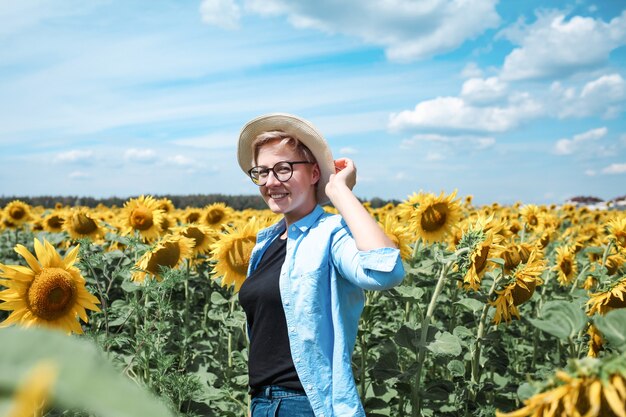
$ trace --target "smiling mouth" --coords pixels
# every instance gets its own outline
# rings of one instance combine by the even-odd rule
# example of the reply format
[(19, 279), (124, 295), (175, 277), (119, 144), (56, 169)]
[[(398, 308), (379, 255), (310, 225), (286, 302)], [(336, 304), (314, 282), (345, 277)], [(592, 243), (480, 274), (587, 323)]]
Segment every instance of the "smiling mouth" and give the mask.
[(281, 199), (287, 196), (289, 194), (285, 193), (273, 193), (269, 194), (270, 198), (275, 199), (273, 200), (280, 199)]

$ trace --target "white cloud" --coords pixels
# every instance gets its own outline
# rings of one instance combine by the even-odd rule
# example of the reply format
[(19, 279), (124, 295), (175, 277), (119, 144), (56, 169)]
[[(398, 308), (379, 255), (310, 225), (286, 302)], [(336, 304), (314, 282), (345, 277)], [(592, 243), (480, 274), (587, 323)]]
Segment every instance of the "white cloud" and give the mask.
[[(452, 153), (467, 152), (477, 150), (483, 150), (492, 147), (496, 142), (495, 138), (491, 137), (484, 137), (468, 135), (464, 135), (448, 136), (436, 134), (418, 134), (409, 139), (403, 140), (399, 149), (414, 149), (419, 142), (430, 143), (448, 153)], [(440, 153), (440, 151), (432, 151), (436, 153)]]
[(361, 38), (366, 42), (384, 46), (389, 59), (404, 61), (421, 59), (453, 50), (469, 39), (475, 38), (487, 29), (497, 27), (501, 20), (496, 10), (496, 0), (433, 0), (425, 1), (403, 0), (386, 0), (372, 1), (352, 0), (336, 1), (322, 0), (313, 2), (308, 0), (246, 0), (246, 10), (265, 15), (285, 15), (293, 26), (301, 28), (312, 28), (331, 33), (340, 33)]
[(342, 155), (353, 155), (358, 153), (358, 151), (356, 148), (350, 147), (343, 147), (339, 150), (339, 154)]
[(72, 150), (57, 154), (55, 160), (58, 162), (82, 163), (86, 163), (91, 162), (94, 156), (93, 151), (89, 150)]
[(485, 79), (481, 78), (471, 78), (465, 81), (462, 87), (461, 95), (467, 102), (475, 104), (487, 104), (501, 99), (506, 96), (507, 88), (507, 84), (503, 82), (497, 77), (490, 77)]
[(193, 166), (197, 165), (196, 161), (191, 158), (184, 156), (179, 154), (168, 158), (167, 161), (175, 165), (184, 166)]
[(139, 162), (152, 162), (156, 160), (156, 152), (151, 149), (143, 149), (129, 148), (124, 153), (124, 159), (128, 161)]
[(610, 165), (602, 170), (603, 173), (608, 174), (621, 174), (626, 173), (626, 163), (616, 163)]
[(234, 131), (230, 131), (226, 132), (215, 132), (207, 135), (191, 137), (181, 138), (170, 141), (172, 143), (177, 145), (208, 149), (231, 148), (235, 146), (238, 136), (238, 132)]
[(568, 139), (564, 138), (557, 141), (554, 148), (554, 152), (559, 155), (569, 155), (581, 149), (581, 144), (584, 142), (599, 140), (607, 134), (608, 130), (605, 126), (601, 128), (593, 129), (580, 134), (575, 135), (572, 139)]
[(596, 175), (596, 171), (592, 169), (588, 169), (584, 171), (585, 175), (590, 176), (594, 176)]
[(439, 161), (445, 159), (443, 154), (436, 152), (428, 152), (425, 158), (428, 161)]
[(542, 104), (535, 100), (525, 93), (516, 93), (510, 95), (505, 106), (489, 106), (481, 107), (472, 105), (462, 98), (454, 97), (440, 97), (431, 100), (427, 100), (417, 104), (414, 110), (407, 110), (390, 116), (389, 126), (390, 130), (433, 129), (470, 131), (501, 132), (508, 131), (516, 127), (525, 120), (539, 116), (542, 112)]
[(626, 99), (626, 83), (620, 74), (609, 74), (600, 77), (585, 84), (581, 89), (580, 94), (575, 87), (564, 87), (558, 82), (553, 83), (550, 90), (555, 102), (554, 106), (557, 110), (558, 116), (563, 118), (568, 117), (583, 117), (587, 116), (600, 115), (606, 118), (616, 117), (622, 111), (623, 103)]
[(505, 59), (501, 75), (504, 80), (534, 79), (566, 76), (582, 70), (599, 66), (607, 61), (611, 51), (626, 43), (626, 10), (608, 23), (601, 20), (588, 17), (575, 16), (567, 20), (564, 14), (554, 12), (539, 14), (536, 21), (529, 25), (521, 21), (499, 34), (520, 46), (512, 51)]
[(69, 178), (72, 179), (79, 180), (83, 180), (91, 178), (91, 175), (87, 173), (80, 171), (74, 171), (69, 174)]
[(464, 78), (479, 78), (483, 77), (483, 72), (476, 63), (472, 62), (470, 62), (465, 66), (460, 75)]
[(239, 21), (241, 16), (240, 7), (236, 4), (234, 0), (202, 0), (200, 7), (200, 11), (203, 22), (211, 25), (220, 27), (224, 29), (235, 29), (239, 27)]

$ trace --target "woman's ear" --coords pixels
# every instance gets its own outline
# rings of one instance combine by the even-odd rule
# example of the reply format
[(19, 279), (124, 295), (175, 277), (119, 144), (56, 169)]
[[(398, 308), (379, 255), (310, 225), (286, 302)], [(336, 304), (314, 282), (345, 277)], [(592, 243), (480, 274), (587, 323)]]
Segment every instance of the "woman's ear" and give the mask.
[(314, 165), (313, 163), (312, 174), (312, 180), (313, 184), (317, 184), (319, 181), (321, 177), (321, 172), (318, 164), (316, 162)]

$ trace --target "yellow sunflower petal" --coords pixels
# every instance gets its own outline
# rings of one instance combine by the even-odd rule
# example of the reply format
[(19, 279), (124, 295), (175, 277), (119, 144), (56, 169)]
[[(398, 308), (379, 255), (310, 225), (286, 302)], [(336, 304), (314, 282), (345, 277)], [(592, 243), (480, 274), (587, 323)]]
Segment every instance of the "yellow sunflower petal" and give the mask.
[(29, 250), (25, 246), (18, 244), (14, 249), (14, 251), (21, 255), (26, 261), (31, 269), (36, 273), (41, 272), (41, 267), (37, 260)]
[(617, 392), (609, 382), (608, 384), (604, 385), (603, 389), (603, 393), (605, 398), (611, 409), (618, 417), (626, 417), (626, 412), (624, 402), (620, 400)]

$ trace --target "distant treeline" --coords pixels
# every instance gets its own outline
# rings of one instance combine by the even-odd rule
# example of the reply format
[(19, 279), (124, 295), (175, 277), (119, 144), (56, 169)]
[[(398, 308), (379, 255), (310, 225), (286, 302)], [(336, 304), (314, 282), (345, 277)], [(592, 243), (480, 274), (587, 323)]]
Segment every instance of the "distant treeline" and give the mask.
[[(176, 208), (197, 207), (203, 207), (210, 204), (221, 202), (237, 210), (242, 210), (247, 208), (260, 209), (268, 208), (260, 195), (235, 195), (213, 194), (196, 194), (194, 195), (153, 195), (154, 199), (166, 198), (170, 199)], [(100, 204), (110, 207), (114, 206), (122, 207), (126, 201), (134, 197), (122, 198), (116, 197), (100, 198), (73, 196), (38, 196), (34, 197), (14, 196), (0, 196), (0, 209), (7, 205), (11, 201), (18, 200), (22, 201), (33, 206), (42, 206), (46, 208), (53, 208), (58, 202), (65, 206), (84, 206), (93, 208)], [(378, 198), (374, 198), (370, 200), (360, 200), (369, 202), (373, 208), (381, 207), (388, 203), (399, 204), (400, 200), (385, 200)]]

